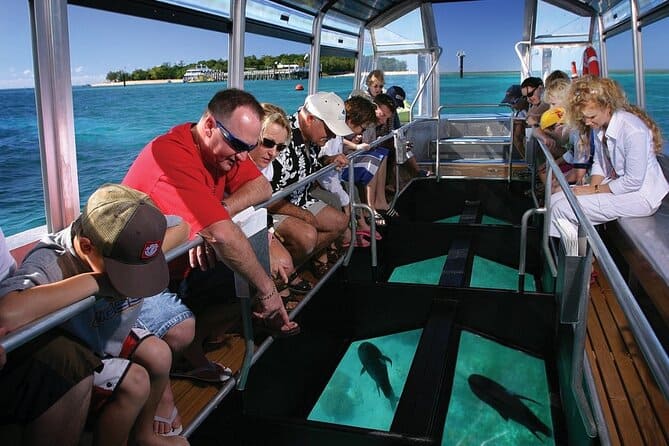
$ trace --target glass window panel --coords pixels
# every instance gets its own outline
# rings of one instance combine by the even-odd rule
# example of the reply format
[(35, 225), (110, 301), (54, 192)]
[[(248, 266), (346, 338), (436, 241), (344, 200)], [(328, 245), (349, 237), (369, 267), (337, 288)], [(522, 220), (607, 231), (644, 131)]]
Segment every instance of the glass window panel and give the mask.
[(270, 25), (277, 26), (295, 31), (311, 34), (313, 21), (312, 17), (283, 6), (277, 5), (265, 0), (248, 0), (246, 7), (246, 17), (257, 20)]
[(427, 47), (424, 39), (422, 22), (419, 9), (416, 9), (409, 13), (381, 28), (375, 29), (374, 33), (377, 51), (395, 51), (402, 50), (423, 49)]
[(230, 0), (158, 0), (161, 2), (175, 5), (220, 16), (230, 18)]
[(572, 61), (574, 64), (578, 75), (581, 75), (582, 71), (583, 57), (584, 47), (578, 46), (579, 47), (569, 46), (567, 47), (543, 47), (534, 48), (532, 52), (532, 75), (538, 77), (545, 79), (549, 73), (556, 70), (560, 70), (570, 75), (572, 74)]
[(542, 43), (586, 42), (589, 41), (590, 17), (586, 17), (580, 16), (542, 1), (537, 4), (537, 18), (535, 34), (535, 43)]
[(359, 33), (362, 22), (352, 19), (336, 13), (328, 12), (325, 17), (323, 21), (323, 25), (334, 29), (339, 30), (346, 32), (358, 34)]
[(639, 10), (642, 15), (650, 11), (656, 7), (662, 4), (667, 3), (668, 0), (638, 0), (639, 8)]
[(603, 15), (604, 28), (607, 30), (613, 27), (619, 23), (627, 19), (631, 16), (630, 4), (629, 1), (624, 1), (619, 3), (615, 6), (605, 13)]
[(354, 37), (347, 34), (344, 34), (329, 30), (323, 29), (321, 33), (321, 45), (352, 50), (357, 50), (357, 38)]
[(0, 17), (0, 105), (0, 175), (2, 182), (0, 189), (0, 226), (7, 237), (45, 224), (45, 219), (40, 158), (31, 40), (28, 2), (10, 2), (11, 6), (3, 9), (3, 13)]

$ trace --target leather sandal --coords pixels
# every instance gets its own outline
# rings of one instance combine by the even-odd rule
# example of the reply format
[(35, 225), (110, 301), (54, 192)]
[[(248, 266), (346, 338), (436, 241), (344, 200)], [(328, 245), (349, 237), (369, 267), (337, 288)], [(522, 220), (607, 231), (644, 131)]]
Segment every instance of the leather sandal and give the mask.
[(308, 281), (301, 278), (297, 273), (293, 273), (289, 278), (289, 282), (288, 282), (287, 286), (290, 290), (292, 292), (299, 294), (306, 294), (313, 289), (312, 284)]
[(312, 272), (316, 278), (320, 279), (321, 278), (328, 272), (329, 268), (329, 266), (327, 262), (322, 262), (316, 259), (312, 259), (311, 262), (311, 268)]

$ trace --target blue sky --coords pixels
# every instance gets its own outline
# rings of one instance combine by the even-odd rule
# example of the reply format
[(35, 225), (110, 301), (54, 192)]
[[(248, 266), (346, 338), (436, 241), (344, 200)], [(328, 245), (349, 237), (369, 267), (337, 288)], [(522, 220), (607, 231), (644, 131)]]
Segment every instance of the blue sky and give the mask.
[[(122, 69), (129, 71), (139, 68), (147, 68), (164, 63), (190, 63), (203, 59), (227, 59), (227, 35), (109, 13), (104, 13), (70, 5), (68, 9), (73, 84), (84, 84), (104, 81), (107, 72)], [(480, 2), (446, 3), (434, 5), (440, 44), (445, 50), (440, 66), (441, 71), (455, 71), (457, 67), (456, 52), (462, 49), (466, 53), (465, 68), (470, 71), (517, 70), (519, 65), (512, 46), (521, 38), (523, 11), (523, 0), (484, 0)], [(5, 0), (0, 18), (0, 89), (33, 86), (32, 61), (27, 0)], [(645, 64), (649, 68), (669, 68), (669, 58), (659, 53), (669, 34), (669, 20), (649, 26), (644, 31)], [(257, 55), (307, 52), (308, 46), (247, 34), (246, 55)], [(628, 33), (611, 39), (608, 44), (610, 69), (630, 69), (632, 65), (631, 40)], [(494, 41), (480, 37), (473, 29), (494, 28), (498, 30)]]

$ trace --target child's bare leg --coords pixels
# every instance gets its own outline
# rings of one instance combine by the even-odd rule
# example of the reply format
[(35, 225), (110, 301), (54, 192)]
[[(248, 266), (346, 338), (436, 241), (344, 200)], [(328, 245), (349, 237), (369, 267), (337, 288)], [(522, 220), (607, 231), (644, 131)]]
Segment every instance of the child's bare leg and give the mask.
[(145, 445), (149, 446), (158, 445), (167, 445), (188, 444), (185, 438), (177, 436), (167, 437), (156, 434), (153, 427), (154, 418), (158, 404), (164, 392), (165, 388), (169, 383), (169, 372), (171, 365), (172, 355), (167, 343), (156, 337), (149, 337), (139, 344), (132, 357), (133, 361), (143, 366), (148, 373), (150, 381), (148, 398), (138, 415), (129, 444)]
[(94, 435), (94, 444), (98, 446), (118, 446), (126, 444), (132, 428), (149, 395), (149, 375), (144, 368), (136, 364), (131, 364), (115, 392), (113, 399), (106, 404), (98, 418)]
[(376, 181), (375, 192), (374, 196), (369, 200), (372, 201), (373, 199), (374, 209), (387, 210), (389, 206), (385, 196), (386, 177), (387, 163), (387, 156), (382, 161), (373, 180)]

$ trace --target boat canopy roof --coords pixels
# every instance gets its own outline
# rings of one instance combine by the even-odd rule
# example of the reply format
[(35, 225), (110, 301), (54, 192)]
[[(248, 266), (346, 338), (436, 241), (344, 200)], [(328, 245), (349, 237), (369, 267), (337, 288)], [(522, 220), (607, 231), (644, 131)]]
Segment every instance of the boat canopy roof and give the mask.
[[(457, 2), (466, 0), (437, 0), (431, 1), (407, 0), (245, 0), (246, 32), (311, 44), (315, 21), (322, 15), (320, 44), (322, 55), (341, 55), (354, 56), (359, 53), (359, 38), (366, 29), (372, 34), (364, 38), (373, 46), (374, 54), (389, 53), (433, 48), (437, 46), (433, 23), (425, 23), (427, 15), (412, 14), (424, 23), (401, 23), (401, 34), (391, 27), (413, 11), (431, 4)], [(523, 39), (534, 45), (576, 44), (595, 41), (599, 36), (593, 34), (599, 26), (595, 26), (595, 18), (601, 17), (602, 39), (630, 29), (632, 14), (630, 0), (527, 0), (525, 8), (526, 19)], [(231, 32), (233, 0), (143, 0), (128, 2), (104, 0), (69, 0), (67, 3), (222, 32)], [(644, 26), (669, 15), (669, 0), (637, 0), (639, 23)], [(563, 21), (555, 21), (561, 12), (564, 16)]]

